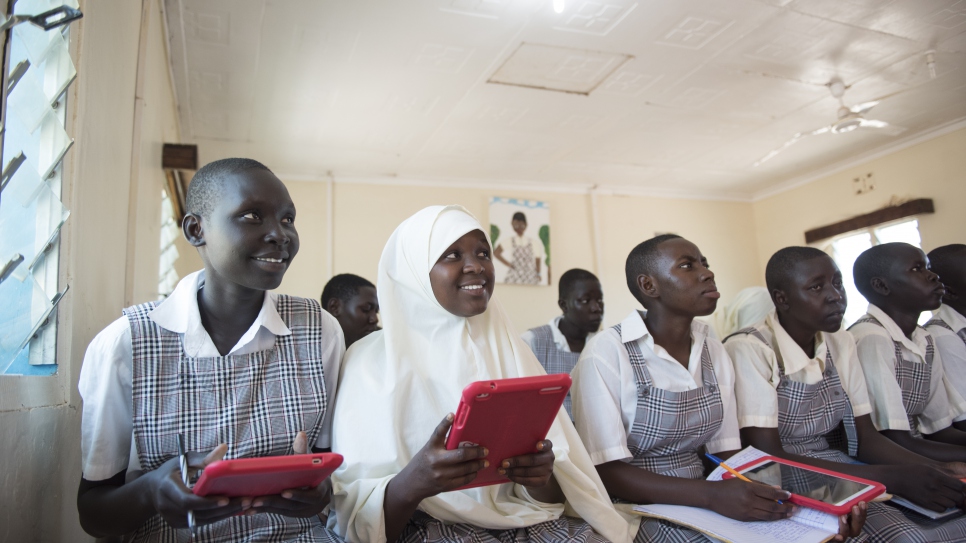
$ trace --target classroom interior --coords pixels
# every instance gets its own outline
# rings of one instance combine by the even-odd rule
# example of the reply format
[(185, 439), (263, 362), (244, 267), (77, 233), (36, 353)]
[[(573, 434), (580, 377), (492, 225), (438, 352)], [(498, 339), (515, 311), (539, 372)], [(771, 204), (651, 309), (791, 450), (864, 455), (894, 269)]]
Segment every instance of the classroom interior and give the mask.
[[(925, 198), (932, 204), (902, 218), (916, 221), (923, 250), (966, 240), (966, 7), (962, 0), (416, 0), (82, 0), (74, 3), (83, 13), (66, 34), (77, 77), (67, 91), (64, 127), (74, 144), (62, 161), (61, 199), (71, 212), (59, 236), (57, 285), (71, 287), (56, 309), (56, 340), (45, 375), (0, 375), (0, 541), (90, 542), (78, 523), (75, 501), (80, 466), (78, 374), (86, 346), (124, 307), (161, 297), (166, 284), (202, 267), (195, 250), (171, 231), (170, 207), (162, 202), (169, 184), (162, 162), (163, 144), (196, 144), (199, 164), (236, 155), (261, 160), (286, 184), (297, 207), (301, 249), (278, 291), (316, 299), (333, 273), (354, 273), (375, 280), (379, 253), (399, 222), (427, 205), (458, 203), (485, 222), (491, 196), (545, 201), (551, 208), (553, 278), (576, 266), (598, 274), (605, 293), (604, 326), (616, 324), (637, 305), (624, 284), (624, 259), (632, 246), (658, 233), (673, 232), (696, 242), (712, 264), (724, 305), (745, 287), (764, 284), (764, 265), (777, 248), (806, 244), (805, 232)], [(556, 282), (549, 286), (499, 285), (495, 290), (519, 332), (545, 323), (558, 313)], [(835, 134), (839, 109), (880, 99), (863, 117), (885, 122)], [(829, 237), (812, 244), (828, 248)]]

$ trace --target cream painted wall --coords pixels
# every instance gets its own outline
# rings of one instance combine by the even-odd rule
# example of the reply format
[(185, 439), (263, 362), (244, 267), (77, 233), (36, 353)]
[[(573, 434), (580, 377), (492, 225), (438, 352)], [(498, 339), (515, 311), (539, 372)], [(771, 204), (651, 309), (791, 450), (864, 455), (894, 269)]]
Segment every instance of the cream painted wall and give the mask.
[[(129, 0), (80, 0), (84, 18), (72, 24), (70, 36), (78, 77), (70, 90), (68, 132), (76, 142), (65, 163), (63, 200), (72, 211), (61, 238), (61, 279), (72, 287), (58, 308), (58, 374), (52, 377), (0, 376), (0, 405), (18, 404), (11, 410), (0, 410), (0, 484), (5, 491), (0, 496), (0, 542), (83, 542), (93, 540), (80, 529), (76, 507), (76, 490), (80, 477), (80, 398), (76, 387), (84, 352), (93, 336), (118, 316), (125, 303), (128, 259), (141, 263), (140, 251), (128, 252), (128, 236), (139, 222), (157, 224), (156, 215), (146, 219), (139, 213), (160, 207), (160, 191), (145, 191), (158, 196), (155, 203), (130, 198), (132, 186), (151, 186), (148, 179), (131, 179), (151, 176), (147, 171), (152, 160), (160, 171), (156, 142), (169, 136), (177, 117), (168, 91), (163, 91), (168, 72), (157, 52), (164, 50), (158, 0), (147, 0), (149, 23), (145, 28), (149, 39), (145, 76), (153, 89), (145, 93), (144, 134), (135, 125), (135, 91), (143, 3)], [(141, 137), (144, 169), (132, 166), (135, 135)], [(149, 245), (157, 253), (157, 237)]]
[[(378, 260), (388, 237), (400, 222), (423, 207), (436, 204), (453, 203), (463, 205), (486, 225), (489, 197), (494, 195), (545, 200), (550, 203), (552, 231), (551, 244), (553, 285), (549, 287), (497, 286), (496, 293), (519, 331), (543, 324), (557, 314), (557, 280), (565, 270), (575, 267), (589, 269), (601, 277), (605, 295), (605, 324), (617, 324), (636, 304), (627, 289), (623, 274), (624, 260), (633, 246), (659, 232), (675, 232), (693, 240), (704, 250), (718, 275), (719, 288), (727, 301), (743, 287), (755, 284), (758, 263), (751, 204), (613, 196), (598, 196), (601, 239), (602, 270), (595, 270), (592, 228), (591, 198), (588, 194), (529, 191), (516, 191), (342, 182), (334, 184), (334, 273), (357, 273), (375, 282)], [(327, 235), (325, 182), (285, 180), (298, 209), (297, 223), (302, 247), (279, 291), (318, 298), (327, 279), (325, 254)]]
[[(923, 246), (926, 251), (945, 244), (966, 242), (966, 129), (961, 129), (848, 169), (754, 203), (753, 207), (759, 252), (759, 269), (762, 273), (769, 257), (780, 248), (791, 245), (804, 245), (804, 231), (839, 221), (885, 207), (893, 196), (904, 199), (933, 198), (936, 213), (918, 216)], [(851, 178), (874, 172), (876, 187), (873, 191), (860, 195), (853, 194)]]

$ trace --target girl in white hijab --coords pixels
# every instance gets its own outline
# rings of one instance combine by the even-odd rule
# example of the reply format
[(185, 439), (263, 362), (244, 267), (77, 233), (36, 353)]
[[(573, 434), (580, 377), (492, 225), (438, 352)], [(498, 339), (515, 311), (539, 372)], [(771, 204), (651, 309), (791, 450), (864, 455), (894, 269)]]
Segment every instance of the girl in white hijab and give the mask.
[[(420, 541), (530, 542), (537, 541), (631, 542), (640, 520), (622, 517), (612, 505), (592, 463), (566, 414), (558, 415), (546, 440), (535, 445), (535, 453), (511, 459), (487, 458), (482, 446), (446, 451), (443, 443), (464, 387), (474, 381), (539, 375), (546, 372), (511, 327), (499, 303), (491, 297), (494, 281), (490, 245), (481, 225), (461, 206), (434, 206), (422, 210), (402, 223), (390, 237), (379, 263), (377, 288), (384, 328), (355, 343), (346, 356), (334, 417), (333, 450), (345, 455), (346, 461), (333, 477), (336, 531), (351, 542)], [(486, 462), (500, 462), (511, 483), (454, 491), (473, 479)]]

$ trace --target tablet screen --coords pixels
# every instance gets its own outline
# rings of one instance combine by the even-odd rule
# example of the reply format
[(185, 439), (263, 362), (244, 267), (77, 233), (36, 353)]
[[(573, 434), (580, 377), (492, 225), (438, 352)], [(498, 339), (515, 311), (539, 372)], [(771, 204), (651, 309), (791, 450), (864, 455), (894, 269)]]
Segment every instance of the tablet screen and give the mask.
[(774, 486), (779, 486), (783, 489), (796, 494), (833, 505), (841, 505), (873, 487), (866, 484), (788, 465), (767, 461), (766, 463), (756, 466), (742, 472), (748, 478), (755, 481)]

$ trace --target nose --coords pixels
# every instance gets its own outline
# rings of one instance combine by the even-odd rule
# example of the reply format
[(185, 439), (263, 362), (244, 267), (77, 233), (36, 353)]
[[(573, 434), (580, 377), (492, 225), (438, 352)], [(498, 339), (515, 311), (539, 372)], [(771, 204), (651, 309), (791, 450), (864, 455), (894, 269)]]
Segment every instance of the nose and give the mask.
[(282, 224), (281, 221), (275, 220), (270, 225), (265, 237), (267, 241), (283, 246), (288, 245), (291, 240), (291, 238)]
[(469, 254), (464, 258), (463, 273), (469, 273), (478, 274), (482, 273), (484, 268), (482, 261), (476, 254)]
[(704, 268), (701, 278), (702, 281), (713, 281), (715, 277), (715, 275), (713, 271), (709, 268)]
[(590, 309), (591, 313), (599, 314), (603, 312), (603, 303), (601, 300), (600, 302), (596, 301), (592, 301), (590, 304)]
[(939, 282), (940, 278), (938, 274), (937, 274), (931, 270), (927, 270), (929, 275), (929, 280), (935, 282)]

